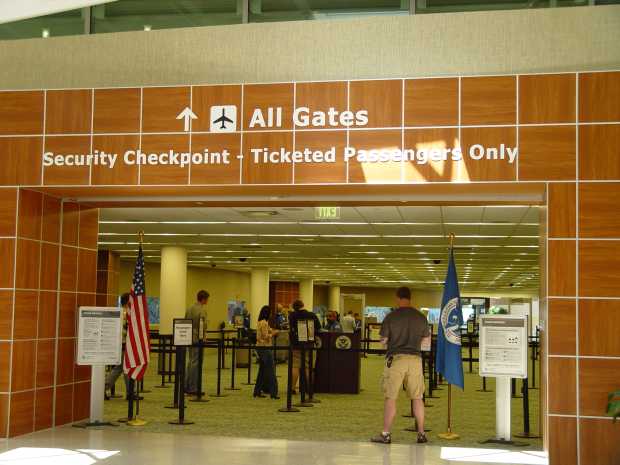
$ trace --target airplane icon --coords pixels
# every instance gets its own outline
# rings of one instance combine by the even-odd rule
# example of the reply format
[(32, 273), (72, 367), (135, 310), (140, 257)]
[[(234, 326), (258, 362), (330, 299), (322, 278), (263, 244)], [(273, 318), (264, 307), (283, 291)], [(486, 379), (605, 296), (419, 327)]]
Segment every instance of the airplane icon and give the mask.
[(220, 106), (212, 106), (210, 110), (211, 121), (210, 128), (210, 132), (234, 132), (236, 129), (237, 107), (233, 105), (224, 105)]
[(213, 121), (213, 123), (221, 123), (220, 129), (225, 129), (226, 127), (226, 123), (233, 123), (233, 120), (227, 117), (226, 117), (224, 108), (222, 108), (222, 113), (221, 117)]

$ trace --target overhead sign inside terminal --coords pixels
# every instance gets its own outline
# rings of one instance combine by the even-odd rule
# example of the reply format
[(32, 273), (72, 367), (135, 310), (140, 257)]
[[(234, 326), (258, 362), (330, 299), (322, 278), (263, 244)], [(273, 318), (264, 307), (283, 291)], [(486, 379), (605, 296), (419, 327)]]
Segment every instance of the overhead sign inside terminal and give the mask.
[[(460, 147), (419, 149), (386, 148), (366, 149), (349, 146), (339, 150), (334, 146), (326, 150), (314, 150), (308, 147), (304, 147), (297, 150), (288, 150), (284, 147), (274, 150), (263, 147), (248, 147), (249, 157), (252, 163), (258, 164), (336, 163), (342, 160), (346, 163), (354, 161), (361, 163), (390, 163), (407, 162), (423, 165), (433, 162), (459, 161), (467, 157), (472, 160), (504, 160), (512, 164), (516, 159), (519, 149), (502, 144), (498, 147), (488, 147), (481, 144), (473, 144), (465, 155)], [(88, 154), (68, 154), (45, 152), (43, 156), (44, 167), (57, 166), (101, 166), (113, 169), (119, 162), (128, 165), (168, 165), (184, 167), (191, 165), (226, 165), (231, 164), (232, 150), (227, 149), (211, 152), (207, 149), (201, 152), (178, 152), (172, 149), (164, 152), (146, 153), (139, 149), (130, 149), (121, 154), (95, 150)], [(246, 157), (242, 154), (235, 154), (240, 161)]]
[[(460, 161), (467, 157), (472, 160), (504, 160), (511, 164), (515, 162), (518, 152), (517, 147), (502, 143), (496, 146), (488, 146), (478, 143), (469, 146), (465, 154), (456, 140), (453, 146), (430, 146), (400, 147), (396, 146), (360, 147), (348, 143), (345, 147), (332, 146), (322, 150), (300, 145), (293, 150), (286, 147), (247, 146), (241, 153), (232, 147), (212, 151), (207, 148), (201, 151), (179, 152), (172, 149), (154, 153), (145, 152), (139, 147), (133, 147), (121, 153), (110, 153), (100, 150), (80, 154), (45, 152), (43, 158), (43, 166), (102, 166), (112, 169), (119, 163), (126, 165), (168, 165), (184, 167), (192, 165), (229, 165), (235, 157), (240, 160), (247, 158), (255, 165), (282, 164), (357, 162), (362, 163), (392, 163), (407, 162), (422, 165), (439, 162)], [(340, 111), (331, 106), (327, 111), (314, 110), (304, 106), (293, 109), (292, 124), (299, 131), (326, 128), (356, 130), (368, 126), (369, 118), (367, 110), (352, 111), (348, 110)], [(236, 105), (212, 105), (209, 113), (210, 133), (233, 133), (238, 131), (238, 113)], [(285, 111), (281, 107), (253, 108), (248, 121), (248, 130), (267, 129), (282, 130)], [(192, 132), (192, 121), (200, 118), (187, 106), (175, 118), (184, 121), (184, 132)]]

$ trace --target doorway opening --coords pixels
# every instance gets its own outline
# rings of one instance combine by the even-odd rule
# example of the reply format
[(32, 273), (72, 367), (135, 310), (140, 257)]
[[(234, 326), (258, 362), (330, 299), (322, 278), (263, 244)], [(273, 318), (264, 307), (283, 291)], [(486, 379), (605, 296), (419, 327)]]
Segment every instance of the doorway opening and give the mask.
[[(143, 249), (146, 262), (146, 288), (153, 331), (160, 330), (171, 310), (159, 308), (162, 283), (162, 249), (175, 246), (186, 251), (187, 279), (174, 312), (181, 318), (201, 288), (209, 291), (207, 330), (215, 332), (241, 324), (244, 308), (254, 319), (262, 305), (281, 307), (286, 316), (293, 301), (303, 296), (324, 325), (329, 311), (336, 311), (342, 319), (347, 312), (360, 313), (363, 347), (379, 351), (378, 332), (381, 322), (395, 304), (394, 289), (404, 285), (412, 289), (413, 305), (423, 312), (436, 331), (448, 259), (449, 234), (455, 233), (454, 254), (459, 280), (464, 321), (462, 332), (465, 391), (453, 389), (452, 428), (462, 436), (458, 441), (442, 442), (435, 436), (447, 428), (447, 387), (427, 374), (426, 426), (435, 446), (480, 447), (479, 442), (495, 435), (495, 384), (492, 378), (482, 379), (478, 374), (478, 317), (489, 313), (527, 314), (529, 318), (529, 430), (541, 434), (541, 363), (544, 357), (538, 334), (541, 266), (541, 208), (533, 204), (421, 205), (398, 204), (341, 206), (338, 218), (317, 219), (314, 207), (301, 203), (297, 205), (251, 205), (168, 207), (104, 206), (99, 213), (99, 255), (108, 268), (100, 267), (99, 275), (106, 278), (106, 303), (115, 302), (119, 295), (129, 290), (136, 257), (139, 231), (145, 231)], [(206, 349), (203, 373), (208, 403), (187, 403), (186, 416), (196, 424), (182, 428), (183, 434), (292, 439), (365, 441), (381, 427), (383, 399), (380, 384), (384, 356), (374, 353), (361, 354), (359, 393), (316, 393), (322, 403), (290, 416), (277, 413), (284, 400), (252, 399), (252, 387), (257, 367), (250, 362), (250, 378), (241, 353), (236, 364), (236, 390), (227, 391), (227, 397), (211, 398), (216, 389), (217, 350)], [(149, 422), (144, 431), (173, 432), (182, 430), (167, 423), (175, 417), (175, 412), (165, 408), (172, 403), (172, 388), (159, 388), (158, 356), (154, 354), (145, 380), (141, 414)], [(411, 418), (401, 417), (411, 409), (405, 391), (401, 393), (394, 430), (394, 442), (415, 443), (414, 433), (402, 431), (413, 424)], [(517, 380), (511, 401), (513, 434), (524, 431), (522, 380)], [(262, 302), (252, 302), (252, 271), (268, 269), (268, 289)], [(121, 396), (105, 402), (106, 418), (113, 421), (126, 415), (127, 406)], [(285, 391), (287, 378), (285, 361), (276, 366), (281, 395)], [(231, 386), (230, 353), (222, 374), (222, 391)], [(522, 450), (542, 450), (542, 438), (529, 438)], [(123, 396), (123, 382), (119, 379), (114, 393)], [(257, 429), (256, 418), (261, 417), (261, 427)]]

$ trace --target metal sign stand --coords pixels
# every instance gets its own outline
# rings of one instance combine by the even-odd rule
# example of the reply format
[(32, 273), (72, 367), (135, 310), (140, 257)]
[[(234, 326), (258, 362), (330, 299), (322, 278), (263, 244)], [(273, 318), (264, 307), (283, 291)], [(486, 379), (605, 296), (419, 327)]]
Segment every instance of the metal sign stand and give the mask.
[(105, 365), (95, 365), (91, 367), (91, 381), (90, 404), (90, 413), (88, 422), (76, 424), (72, 426), (82, 428), (101, 426), (118, 426), (118, 425), (110, 422), (104, 421), (104, 403), (105, 381)]

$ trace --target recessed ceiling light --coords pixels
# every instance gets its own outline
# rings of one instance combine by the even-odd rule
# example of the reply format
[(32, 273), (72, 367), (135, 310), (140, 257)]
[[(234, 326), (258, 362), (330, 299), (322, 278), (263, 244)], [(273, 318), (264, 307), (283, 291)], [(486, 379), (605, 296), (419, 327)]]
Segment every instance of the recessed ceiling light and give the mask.
[(147, 24), (143, 26), (143, 30), (146, 31), (150, 31), (152, 30), (152, 26)]
[(44, 28), (43, 30), (42, 28), (42, 38), (48, 38), (50, 35), (50, 30), (48, 28)]
[(241, 213), (245, 215), (246, 216), (260, 218), (270, 217), (278, 215), (278, 211), (268, 210), (253, 210), (251, 211), (245, 211)]

